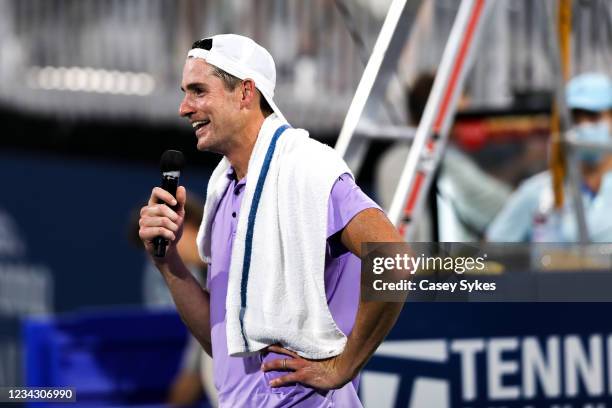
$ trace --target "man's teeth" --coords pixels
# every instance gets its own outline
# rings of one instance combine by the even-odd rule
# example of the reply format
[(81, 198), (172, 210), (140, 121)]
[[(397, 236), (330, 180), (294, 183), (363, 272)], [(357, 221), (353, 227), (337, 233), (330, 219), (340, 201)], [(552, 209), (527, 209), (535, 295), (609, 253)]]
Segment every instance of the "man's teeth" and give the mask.
[(196, 121), (192, 123), (193, 128), (197, 128), (196, 129), (200, 127), (208, 124), (209, 122), (210, 124), (210, 120), (206, 119), (208, 120), (200, 121)]

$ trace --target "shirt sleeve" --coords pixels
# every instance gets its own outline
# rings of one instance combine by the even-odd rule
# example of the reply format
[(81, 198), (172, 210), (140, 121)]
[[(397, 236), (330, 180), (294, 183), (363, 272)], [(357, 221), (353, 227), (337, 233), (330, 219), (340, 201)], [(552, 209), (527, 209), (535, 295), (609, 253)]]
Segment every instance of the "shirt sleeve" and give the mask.
[(327, 230), (328, 244), (328, 251), (331, 256), (337, 257), (348, 251), (342, 244), (340, 240), (340, 233), (355, 216), (362, 211), (369, 208), (375, 208), (380, 210), (379, 206), (359, 188), (350, 174), (344, 172), (334, 184), (331, 191), (328, 206), (328, 226)]

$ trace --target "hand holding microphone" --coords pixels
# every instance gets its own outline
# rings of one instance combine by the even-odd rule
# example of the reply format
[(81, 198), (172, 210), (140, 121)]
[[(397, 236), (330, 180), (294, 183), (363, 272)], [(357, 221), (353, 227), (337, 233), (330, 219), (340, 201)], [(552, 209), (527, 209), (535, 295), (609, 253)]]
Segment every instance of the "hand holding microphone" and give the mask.
[(154, 188), (146, 206), (141, 209), (139, 225), (140, 225), (139, 236), (143, 241), (148, 252), (158, 259), (164, 258), (168, 246), (176, 245), (182, 234), (186, 193), (184, 187), (178, 187), (180, 173), (184, 164), (184, 158), (181, 152), (168, 149), (162, 156), (161, 162), (162, 180), (162, 186)]

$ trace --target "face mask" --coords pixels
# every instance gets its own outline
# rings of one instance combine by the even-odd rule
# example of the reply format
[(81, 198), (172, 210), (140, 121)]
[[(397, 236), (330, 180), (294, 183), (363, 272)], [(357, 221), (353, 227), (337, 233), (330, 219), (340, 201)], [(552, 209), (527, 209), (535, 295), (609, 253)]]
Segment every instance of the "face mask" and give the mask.
[[(591, 143), (606, 143), (610, 141), (610, 130), (607, 121), (600, 121), (594, 124), (585, 124), (576, 126), (575, 130), (576, 132), (576, 139), (579, 141)], [(578, 150), (578, 157), (583, 161), (590, 164), (597, 164), (603, 157), (604, 153), (590, 150)]]

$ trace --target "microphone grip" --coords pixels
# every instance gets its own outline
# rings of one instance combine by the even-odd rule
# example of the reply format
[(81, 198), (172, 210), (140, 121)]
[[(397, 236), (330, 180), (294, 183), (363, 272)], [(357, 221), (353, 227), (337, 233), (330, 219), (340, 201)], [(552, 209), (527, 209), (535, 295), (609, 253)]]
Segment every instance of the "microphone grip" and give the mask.
[[(167, 175), (163, 175), (162, 178), (161, 188), (167, 191), (174, 197), (176, 197), (176, 191), (178, 187), (179, 177)], [(165, 257), (166, 249), (169, 241), (160, 236), (154, 238), (153, 242), (154, 246), (154, 256), (160, 258)], [(170, 206), (167, 202), (166, 204), (171, 208), (175, 210), (176, 206)], [(158, 203), (163, 203), (163, 201), (158, 200)]]

